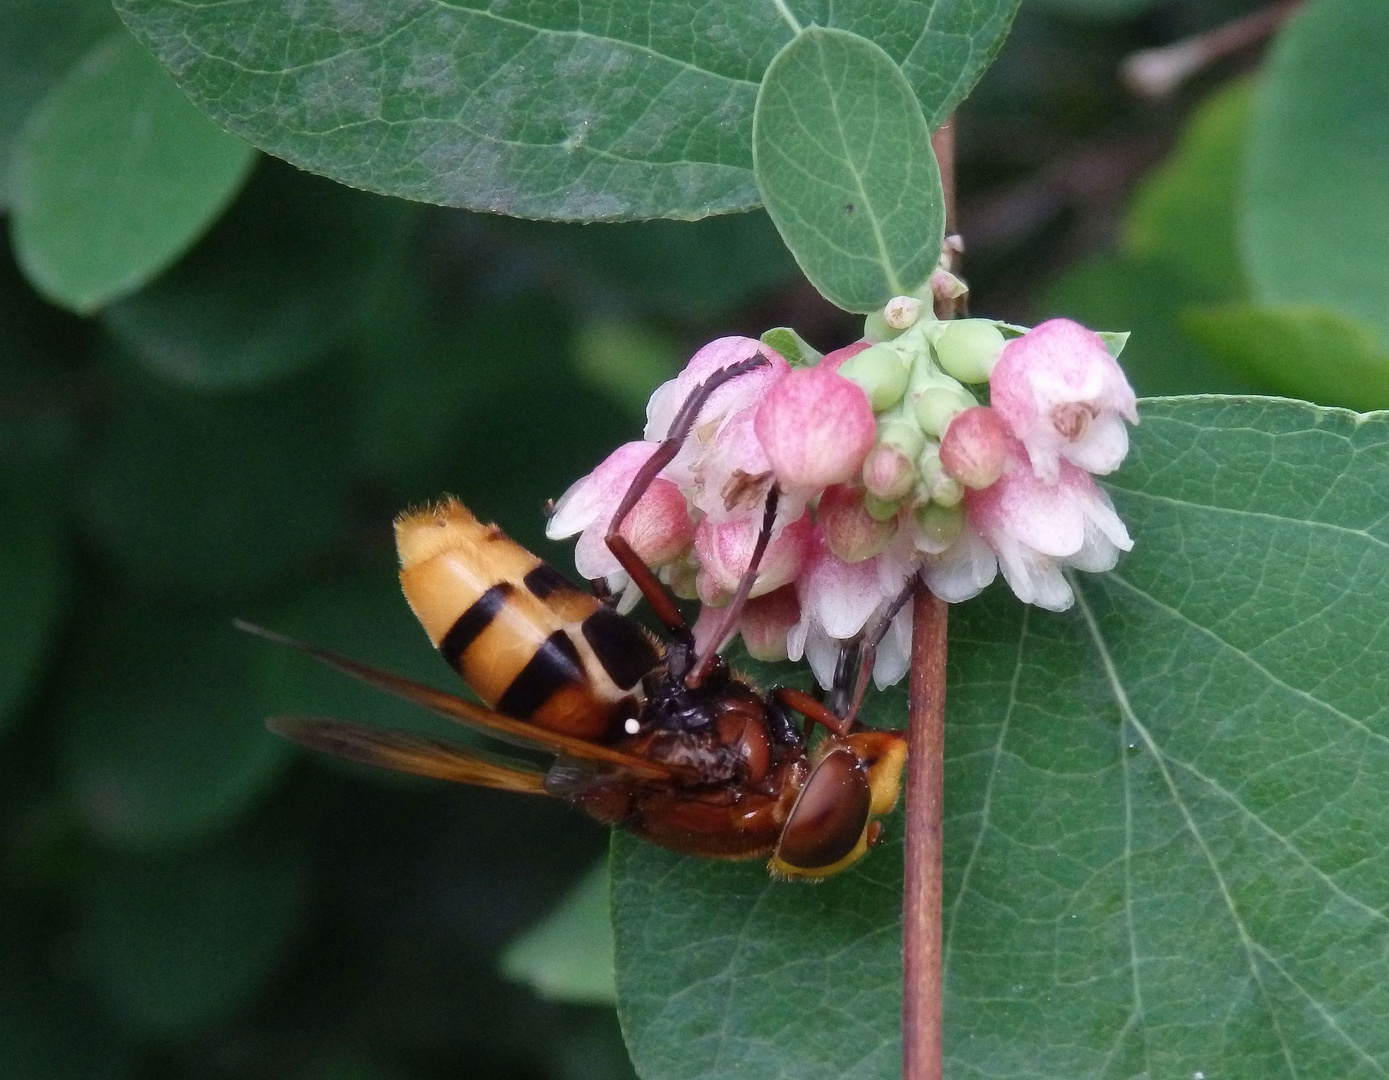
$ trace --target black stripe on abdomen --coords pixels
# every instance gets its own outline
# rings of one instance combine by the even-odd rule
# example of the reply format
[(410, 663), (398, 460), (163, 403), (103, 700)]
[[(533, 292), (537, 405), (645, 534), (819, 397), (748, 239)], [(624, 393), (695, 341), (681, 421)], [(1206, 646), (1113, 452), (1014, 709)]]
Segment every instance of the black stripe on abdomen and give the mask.
[(505, 607), (515, 587), (510, 583), (503, 581), (485, 591), (477, 600), (462, 613), (437, 646), (445, 659), (455, 670), (461, 671), (460, 663), (463, 655), (470, 645), (483, 633), (500, 611)]
[(516, 719), (528, 720), (559, 690), (568, 685), (582, 683), (585, 678), (577, 647), (567, 633), (562, 630), (551, 634), (517, 675), (497, 703), (497, 711)]
[(600, 607), (586, 618), (581, 627), (583, 635), (608, 675), (621, 690), (629, 690), (637, 684), (641, 678), (655, 667), (659, 659), (655, 649), (640, 628), (631, 620), (606, 607)]
[(547, 563), (542, 562), (524, 576), (524, 583), (531, 593), (539, 599), (544, 600), (555, 593), (566, 592), (575, 592), (585, 595), (580, 589)]

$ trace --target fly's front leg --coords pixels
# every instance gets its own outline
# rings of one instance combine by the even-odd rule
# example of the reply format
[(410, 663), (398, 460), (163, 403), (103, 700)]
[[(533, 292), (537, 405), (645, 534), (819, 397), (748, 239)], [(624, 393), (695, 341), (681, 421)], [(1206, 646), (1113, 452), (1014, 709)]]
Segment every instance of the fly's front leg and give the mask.
[(625, 520), (658, 475), (674, 458), (693, 427), (700, 410), (713, 392), (729, 380), (768, 363), (765, 357), (758, 355), (715, 372), (696, 388), (685, 401), (671, 426), (668, 436), (636, 474), (612, 518), (605, 536), (607, 546), (650, 604), (655, 615), (677, 640), (690, 647), (694, 636), (675, 603), (656, 576), (635, 552), (620, 531)]

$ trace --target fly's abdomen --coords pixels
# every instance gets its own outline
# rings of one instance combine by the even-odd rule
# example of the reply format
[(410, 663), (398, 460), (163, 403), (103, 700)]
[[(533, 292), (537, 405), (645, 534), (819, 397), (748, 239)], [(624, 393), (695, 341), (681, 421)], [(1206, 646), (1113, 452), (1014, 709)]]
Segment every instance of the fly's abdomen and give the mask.
[(617, 733), (622, 719), (636, 714), (641, 704), (640, 678), (658, 662), (656, 651), (636, 624), (610, 610), (504, 534), (496, 525), (482, 525), (458, 500), (448, 500), (433, 508), (400, 516), (395, 525), (402, 584), (407, 600), (435, 645), (466, 682), (490, 706), (507, 715), (579, 737), (598, 739)]

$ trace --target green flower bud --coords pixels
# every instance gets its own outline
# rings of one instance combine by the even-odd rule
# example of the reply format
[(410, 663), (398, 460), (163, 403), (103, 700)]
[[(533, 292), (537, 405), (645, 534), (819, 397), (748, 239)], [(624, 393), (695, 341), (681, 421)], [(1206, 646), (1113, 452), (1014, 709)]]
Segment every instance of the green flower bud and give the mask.
[(960, 319), (946, 324), (934, 343), (939, 362), (944, 371), (965, 383), (981, 383), (986, 382), (1006, 343), (1002, 333), (992, 321), (981, 319)]
[(882, 445), (888, 445), (900, 451), (908, 458), (914, 460), (918, 457), (924, 447), (925, 437), (921, 429), (904, 410), (896, 409), (879, 419), (877, 442)]
[(864, 496), (863, 505), (869, 516), (876, 521), (885, 521), (895, 516), (899, 510), (900, 500), (884, 500), (866, 492)]
[(957, 506), (947, 507), (935, 502), (930, 502), (917, 507), (913, 513), (919, 531), (918, 546), (931, 553), (939, 553), (948, 548), (961, 533), (964, 523), (963, 507)]
[(951, 420), (971, 407), (975, 407), (978, 403), (967, 391), (946, 386), (927, 387), (913, 397), (914, 415), (923, 432), (937, 438), (943, 435)]
[(917, 462), (920, 481), (918, 485), (920, 502), (932, 501), (946, 507), (956, 506), (963, 498), (965, 489), (963, 484), (946, 473), (941, 463), (939, 454), (940, 444), (934, 440), (928, 441)]
[(849, 358), (840, 365), (838, 374), (858, 384), (867, 394), (874, 412), (884, 411), (899, 402), (906, 390), (908, 379), (908, 369), (900, 353), (886, 343), (879, 343)]

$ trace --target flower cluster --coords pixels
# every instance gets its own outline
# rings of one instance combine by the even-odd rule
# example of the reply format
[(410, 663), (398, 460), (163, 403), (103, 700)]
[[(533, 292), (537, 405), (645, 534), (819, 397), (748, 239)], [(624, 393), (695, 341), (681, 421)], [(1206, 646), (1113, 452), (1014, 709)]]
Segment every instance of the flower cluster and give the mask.
[[(622, 537), (677, 595), (702, 602), (695, 643), (707, 649), (750, 564), (774, 486), (778, 500), (770, 539), (735, 629), (754, 658), (808, 660), (822, 684), (830, 685), (840, 649), (886, 613), (918, 572), (932, 591), (951, 603), (973, 597), (1000, 571), (1020, 600), (1054, 610), (1066, 609), (1074, 599), (1062, 569), (1106, 570), (1133, 544), (1108, 498), (1091, 477), (1117, 469), (1128, 449), (1126, 422), (1137, 423), (1135, 396), (1102, 336), (1059, 318), (1027, 330), (981, 319), (938, 322), (917, 298), (899, 297), (868, 319), (866, 338), (821, 358), (787, 330), (766, 335), (798, 362), (764, 342), (733, 336), (710, 342), (650, 398), (644, 440), (623, 445), (559, 499), (547, 530), (552, 539), (579, 534), (575, 562), (580, 574), (625, 591), (621, 605), (630, 608), (638, 596), (603, 540), (632, 479), (666, 439), (686, 400), (712, 374), (758, 355), (766, 362), (724, 383), (706, 399), (673, 460), (661, 470), (621, 526)], [(879, 643), (873, 676), (882, 687), (905, 675), (910, 653), (910, 608), (902, 608)], [(988, 405), (969, 387), (986, 385)]]

